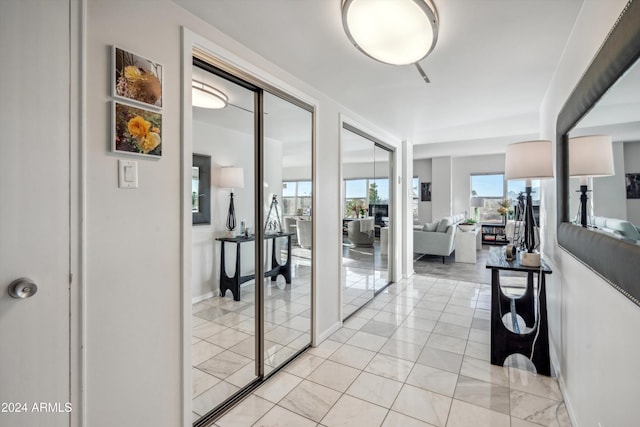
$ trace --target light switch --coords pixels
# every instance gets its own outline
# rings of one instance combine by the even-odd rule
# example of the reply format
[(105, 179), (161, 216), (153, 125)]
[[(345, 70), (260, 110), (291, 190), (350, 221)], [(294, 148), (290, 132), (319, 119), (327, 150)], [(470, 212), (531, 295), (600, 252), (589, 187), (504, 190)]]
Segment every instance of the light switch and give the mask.
[(133, 189), (138, 188), (137, 162), (129, 160), (119, 159), (118, 162), (118, 166), (119, 188), (126, 188)]

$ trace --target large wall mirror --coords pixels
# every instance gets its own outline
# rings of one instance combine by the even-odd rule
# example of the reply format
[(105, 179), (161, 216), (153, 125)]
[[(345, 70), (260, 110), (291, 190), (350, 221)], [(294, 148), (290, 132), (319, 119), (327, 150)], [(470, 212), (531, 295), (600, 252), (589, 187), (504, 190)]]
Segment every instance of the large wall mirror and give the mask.
[(557, 125), (558, 207), (558, 241), (560, 245), (596, 272), (631, 300), (640, 306), (640, 191), (640, 60), (640, 2), (630, 2), (588, 69), (560, 112)]
[(211, 156), (197, 154), (193, 154), (192, 167), (192, 224), (211, 224), (211, 215), (210, 211), (211, 205)]

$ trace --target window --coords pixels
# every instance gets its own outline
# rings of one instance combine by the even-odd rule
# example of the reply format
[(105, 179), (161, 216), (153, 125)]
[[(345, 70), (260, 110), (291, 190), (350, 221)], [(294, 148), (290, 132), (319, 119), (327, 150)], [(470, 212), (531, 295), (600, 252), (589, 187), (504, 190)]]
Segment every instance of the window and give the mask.
[[(516, 208), (518, 204), (518, 197), (521, 192), (524, 193), (526, 181), (522, 180), (515, 180), (507, 182), (505, 195), (505, 182), (503, 174), (483, 174), (481, 175), (471, 175), (471, 182), (472, 196), (480, 197), (484, 199), (484, 206), (479, 208), (478, 207), (480, 223), (501, 223), (503, 219), (498, 210), (502, 201), (505, 200), (510, 200), (510, 207), (507, 215), (507, 219), (514, 219), (517, 213)], [(534, 213), (536, 215), (539, 208), (540, 200), (540, 180), (532, 180), (532, 194)]]
[(305, 215), (311, 215), (311, 207), (312, 185), (311, 181), (284, 181), (283, 183), (282, 198), (283, 208), (282, 216)]
[(345, 190), (345, 198), (344, 202), (345, 212), (345, 216), (351, 216), (355, 207), (363, 207), (368, 210), (368, 206), (372, 204), (383, 205), (389, 203), (389, 182), (388, 178), (360, 178), (356, 179), (348, 179), (344, 180)]
[[(515, 204), (520, 193), (524, 194), (525, 190), (526, 180), (515, 180), (513, 181), (508, 181), (507, 194), (507, 198), (513, 200)], [(533, 206), (540, 205), (540, 180), (532, 180), (532, 198)]]
[(504, 174), (485, 174), (481, 175), (471, 175), (471, 195), (484, 199), (484, 206), (478, 208), (479, 218), (479, 222), (484, 223), (502, 223), (502, 215), (498, 212), (499, 204), (504, 198), (505, 185)]

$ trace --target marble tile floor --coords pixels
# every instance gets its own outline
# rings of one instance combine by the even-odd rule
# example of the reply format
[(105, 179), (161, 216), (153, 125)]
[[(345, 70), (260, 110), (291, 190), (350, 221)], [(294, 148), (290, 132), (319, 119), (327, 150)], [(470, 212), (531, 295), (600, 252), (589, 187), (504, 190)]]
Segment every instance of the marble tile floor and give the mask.
[(374, 246), (370, 248), (351, 248), (348, 239), (345, 238), (343, 242), (343, 252), (341, 273), (343, 293), (343, 317), (347, 317), (359, 309), (371, 300), (376, 290), (381, 289), (388, 284), (388, 255), (380, 254), (379, 245), (379, 239), (374, 240)]
[[(483, 245), (483, 248), (477, 252), (477, 260), (476, 264), (460, 263), (455, 263), (455, 249), (450, 256), (446, 257), (443, 265), (441, 256), (434, 256), (414, 253), (413, 259), (414, 261), (413, 267), (416, 274), (423, 274), (437, 277), (446, 278), (454, 277), (459, 280), (489, 284), (491, 283), (491, 270), (486, 268), (486, 262), (491, 248), (502, 248), (499, 246)], [(503, 271), (500, 276), (510, 276), (509, 272)], [(513, 276), (520, 276), (516, 272)]]
[[(255, 337), (255, 284), (253, 280), (242, 285), (240, 302), (234, 301), (229, 290), (226, 297), (214, 296), (192, 306), (192, 350), (193, 414), (194, 420), (205, 414), (254, 379)], [(265, 372), (270, 372), (300, 350), (310, 343), (311, 320), (310, 315), (310, 260), (308, 252), (292, 250), (292, 284), (286, 286), (282, 277), (275, 281), (265, 280)]]
[(375, 426), (502, 427), (571, 426), (556, 379), (536, 375), (530, 362), (523, 357), (511, 357), (503, 368), (489, 364), (489, 318), (490, 290), (488, 285), (424, 275), (417, 275), (389, 287), (347, 321), (343, 327), (317, 347), (309, 350), (262, 385), (235, 407), (216, 421), (217, 427), (246, 426)]

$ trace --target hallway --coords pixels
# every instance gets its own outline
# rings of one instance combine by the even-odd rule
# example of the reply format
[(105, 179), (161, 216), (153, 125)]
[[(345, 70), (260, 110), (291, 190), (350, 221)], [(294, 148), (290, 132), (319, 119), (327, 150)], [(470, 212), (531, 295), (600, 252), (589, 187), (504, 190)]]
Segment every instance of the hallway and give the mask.
[(515, 357), (508, 359), (508, 367), (501, 368), (489, 364), (489, 320), (490, 289), (488, 285), (420, 275), (392, 285), (345, 323), (343, 327), (318, 347), (310, 350), (262, 386), (236, 407), (217, 421), (216, 426), (330, 426), (339, 425), (362, 426), (434, 426), (459, 427), (484, 426), (501, 427), (571, 426), (557, 382), (553, 379), (532, 373), (526, 359)]

